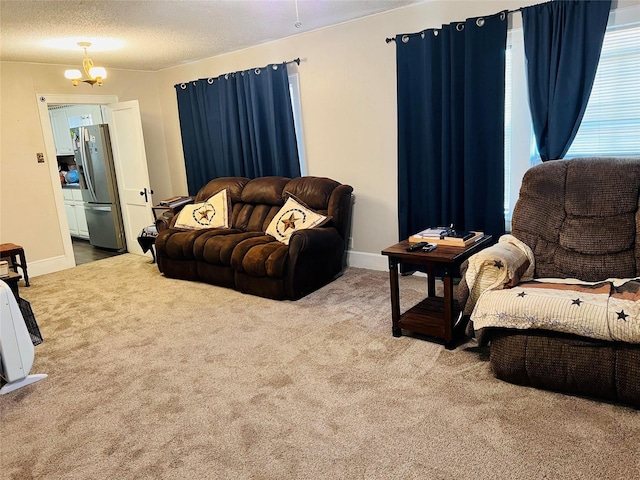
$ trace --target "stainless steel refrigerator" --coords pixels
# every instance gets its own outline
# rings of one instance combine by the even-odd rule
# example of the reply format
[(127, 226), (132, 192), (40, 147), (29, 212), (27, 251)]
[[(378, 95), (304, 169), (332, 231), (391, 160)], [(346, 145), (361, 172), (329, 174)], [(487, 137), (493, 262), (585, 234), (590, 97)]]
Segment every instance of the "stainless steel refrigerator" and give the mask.
[(121, 251), (125, 251), (125, 237), (110, 139), (108, 125), (103, 124), (78, 127), (71, 129), (75, 160), (77, 166), (91, 245), (98, 247)]

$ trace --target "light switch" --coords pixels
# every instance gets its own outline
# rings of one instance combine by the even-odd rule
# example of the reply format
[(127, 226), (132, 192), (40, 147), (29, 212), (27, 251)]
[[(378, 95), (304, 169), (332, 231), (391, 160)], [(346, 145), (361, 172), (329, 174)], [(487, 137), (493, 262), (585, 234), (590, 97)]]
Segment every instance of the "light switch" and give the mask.
[(43, 153), (39, 152), (37, 154), (37, 162), (39, 163), (43, 163), (45, 162), (44, 155)]

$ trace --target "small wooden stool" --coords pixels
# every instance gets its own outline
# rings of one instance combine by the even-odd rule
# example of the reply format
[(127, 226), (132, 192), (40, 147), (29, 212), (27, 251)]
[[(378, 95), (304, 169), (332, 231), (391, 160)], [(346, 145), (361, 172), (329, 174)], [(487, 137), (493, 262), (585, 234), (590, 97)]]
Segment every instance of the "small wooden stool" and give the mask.
[[(23, 273), (26, 287), (30, 287), (29, 280), (27, 269), (27, 265), (23, 247), (12, 243), (2, 243), (0, 246), (0, 258), (10, 258), (13, 269), (15, 273), (18, 273), (17, 267), (21, 267)], [(18, 255), (20, 259), (20, 263), (17, 260)]]

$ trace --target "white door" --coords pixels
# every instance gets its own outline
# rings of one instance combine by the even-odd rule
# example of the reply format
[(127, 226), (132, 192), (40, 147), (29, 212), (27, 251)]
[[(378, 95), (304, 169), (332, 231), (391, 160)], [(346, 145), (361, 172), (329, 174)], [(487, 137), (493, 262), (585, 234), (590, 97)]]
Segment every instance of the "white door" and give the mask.
[(126, 240), (128, 252), (141, 255), (145, 255), (136, 239), (144, 227), (153, 224), (152, 205), (151, 193), (140, 113), (138, 100), (109, 104), (106, 110), (113, 153)]

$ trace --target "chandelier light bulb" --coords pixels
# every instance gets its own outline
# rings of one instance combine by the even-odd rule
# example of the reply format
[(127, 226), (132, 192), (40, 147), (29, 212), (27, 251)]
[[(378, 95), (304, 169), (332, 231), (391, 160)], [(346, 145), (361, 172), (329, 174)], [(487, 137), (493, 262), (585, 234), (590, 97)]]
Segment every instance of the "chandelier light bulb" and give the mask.
[(72, 80), (79, 79), (83, 78), (82, 77), (80, 70), (76, 69), (68, 69), (70, 70), (66, 70), (64, 74), (65, 78)]
[(107, 73), (104, 67), (91, 67), (89, 71), (89, 75), (93, 78), (97, 78), (99, 77), (103, 79), (107, 77)]

